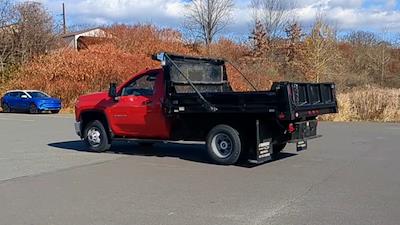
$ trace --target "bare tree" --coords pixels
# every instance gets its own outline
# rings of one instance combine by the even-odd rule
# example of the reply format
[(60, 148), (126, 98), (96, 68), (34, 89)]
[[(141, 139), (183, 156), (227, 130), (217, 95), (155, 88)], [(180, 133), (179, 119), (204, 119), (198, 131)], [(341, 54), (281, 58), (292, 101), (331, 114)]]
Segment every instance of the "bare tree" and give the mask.
[(287, 38), (286, 42), (282, 49), (283, 50), (284, 58), (282, 65), (283, 67), (283, 74), (285, 79), (290, 80), (301, 80), (307, 72), (307, 65), (304, 64), (305, 54), (306, 54), (304, 44), (302, 40), (305, 35), (302, 30), (302, 29), (297, 21), (292, 21), (294, 22), (289, 23), (285, 29), (286, 34)]
[(351, 44), (354, 46), (371, 46), (377, 44), (377, 38), (375, 34), (371, 32), (361, 31), (354, 31), (347, 35), (346, 40)]
[(189, 30), (194, 33), (204, 41), (207, 46), (213, 42), (215, 35), (222, 31), (227, 25), (230, 17), (233, 10), (234, 6), (233, 0), (194, 0), (187, 5), (188, 8), (185, 20), (185, 27)]
[(8, 73), (23, 63), (35, 56), (47, 52), (55, 42), (55, 37), (52, 18), (44, 8), (42, 4), (35, 2), (29, 2), (15, 3), (10, 0), (0, 0), (0, 64), (1, 82), (4, 82), (8, 77)]
[(278, 36), (279, 34), (284, 33), (284, 26), (288, 23), (293, 11), (292, 10), (294, 6), (294, 1), (290, 0), (251, 0), (250, 5), (252, 9), (252, 15), (254, 20), (262, 22), (266, 30), (269, 41)]
[(348, 82), (350, 82), (350, 85), (367, 84), (371, 82), (373, 77), (377, 70), (374, 61), (374, 57), (370, 57), (377, 53), (375, 51), (375, 47), (380, 42), (375, 34), (371, 32), (361, 31), (354, 31), (347, 35), (345, 40), (350, 47), (347, 51), (347, 60), (346, 64), (348, 68), (349, 73)]
[(16, 27), (15, 24), (16, 20), (15, 11), (14, 5), (8, 0), (0, 0), (0, 66), (1, 82), (4, 82), (6, 69), (9, 63), (13, 53), (15, 45), (14, 40), (14, 36)]
[(55, 41), (54, 28), (54, 24), (52, 18), (41, 3), (35, 2), (25, 2), (17, 5), (16, 8), (18, 15), (18, 28), (17, 37), (18, 44), (17, 49), (21, 62), (24, 62), (32, 57), (36, 55), (42, 54), (47, 52)]
[(332, 77), (332, 75), (337, 75), (334, 70), (338, 69), (341, 64), (337, 63), (341, 57), (338, 50), (337, 45), (336, 32), (324, 21), (322, 17), (317, 17), (312, 29), (310, 36), (306, 38), (305, 43), (307, 57), (309, 61), (308, 66), (312, 71), (311, 78), (316, 82), (320, 82), (323, 78), (328, 79)]
[(269, 44), (266, 35), (265, 27), (263, 25), (260, 21), (256, 21), (255, 27), (254, 28), (249, 38), (251, 43), (252, 51), (252, 55), (255, 57), (265, 57), (267, 53), (269, 50)]
[(378, 77), (380, 83), (383, 87), (385, 79), (387, 71), (387, 67), (390, 62), (392, 58), (391, 54), (391, 50), (392, 46), (388, 40), (388, 35), (389, 33), (387, 29), (385, 28), (381, 33), (380, 41), (377, 43), (371, 46), (367, 52), (368, 57), (372, 60), (373, 63), (371, 65), (376, 72), (374, 75)]

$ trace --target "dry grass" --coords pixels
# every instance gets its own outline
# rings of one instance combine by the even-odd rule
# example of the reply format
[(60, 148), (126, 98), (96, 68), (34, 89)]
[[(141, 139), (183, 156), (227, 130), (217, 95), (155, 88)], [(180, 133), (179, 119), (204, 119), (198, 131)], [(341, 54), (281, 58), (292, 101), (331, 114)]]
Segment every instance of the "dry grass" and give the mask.
[(400, 122), (400, 89), (379, 88), (373, 87), (365, 87), (365, 88), (356, 90), (346, 93), (342, 93), (337, 96), (339, 104), (339, 113), (325, 116), (322, 117), (323, 120), (342, 121), (370, 121), (393, 122)]

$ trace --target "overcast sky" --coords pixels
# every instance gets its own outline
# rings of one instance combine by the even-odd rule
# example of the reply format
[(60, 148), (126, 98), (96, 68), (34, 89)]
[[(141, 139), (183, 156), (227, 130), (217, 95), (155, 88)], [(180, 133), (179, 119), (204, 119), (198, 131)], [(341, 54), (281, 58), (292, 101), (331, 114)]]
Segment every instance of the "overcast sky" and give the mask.
[[(68, 25), (82, 24), (95, 25), (104, 25), (116, 23), (153, 23), (159, 26), (168, 27), (180, 28), (183, 20), (184, 5), (191, 0), (63, 0), (41, 0), (58, 21), (61, 21), (61, 5), (64, 1), (66, 3)], [(353, 29), (380, 32), (385, 28), (393, 33), (400, 32), (400, 5), (398, 0), (297, 0), (296, 3), (295, 16), (303, 25), (307, 26), (314, 19), (317, 12), (322, 11), (329, 21), (341, 30), (348, 30)], [(229, 35), (248, 35), (251, 22), (249, 10), (249, 4), (250, 0), (235, 0), (235, 9), (232, 22), (225, 32)]]

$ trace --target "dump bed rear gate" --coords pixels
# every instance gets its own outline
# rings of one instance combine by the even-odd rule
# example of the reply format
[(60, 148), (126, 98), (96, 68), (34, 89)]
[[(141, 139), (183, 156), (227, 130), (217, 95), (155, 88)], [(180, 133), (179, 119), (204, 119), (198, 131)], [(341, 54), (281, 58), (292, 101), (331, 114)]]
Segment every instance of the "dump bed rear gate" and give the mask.
[(280, 112), (284, 113), (284, 120), (297, 120), (301, 119), (314, 117), (320, 115), (337, 112), (337, 105), (335, 93), (335, 85), (332, 83), (299, 83), (281, 82), (277, 82), (272, 86), (272, 90), (276, 91), (281, 100), (278, 107)]

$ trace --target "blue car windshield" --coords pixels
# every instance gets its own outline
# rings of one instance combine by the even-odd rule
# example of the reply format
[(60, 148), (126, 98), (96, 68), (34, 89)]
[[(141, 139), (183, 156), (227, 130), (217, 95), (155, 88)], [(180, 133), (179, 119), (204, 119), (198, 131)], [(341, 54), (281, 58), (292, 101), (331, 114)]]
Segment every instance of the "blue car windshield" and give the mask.
[(47, 94), (40, 92), (28, 92), (29, 95), (33, 98), (48, 98), (49, 96)]

